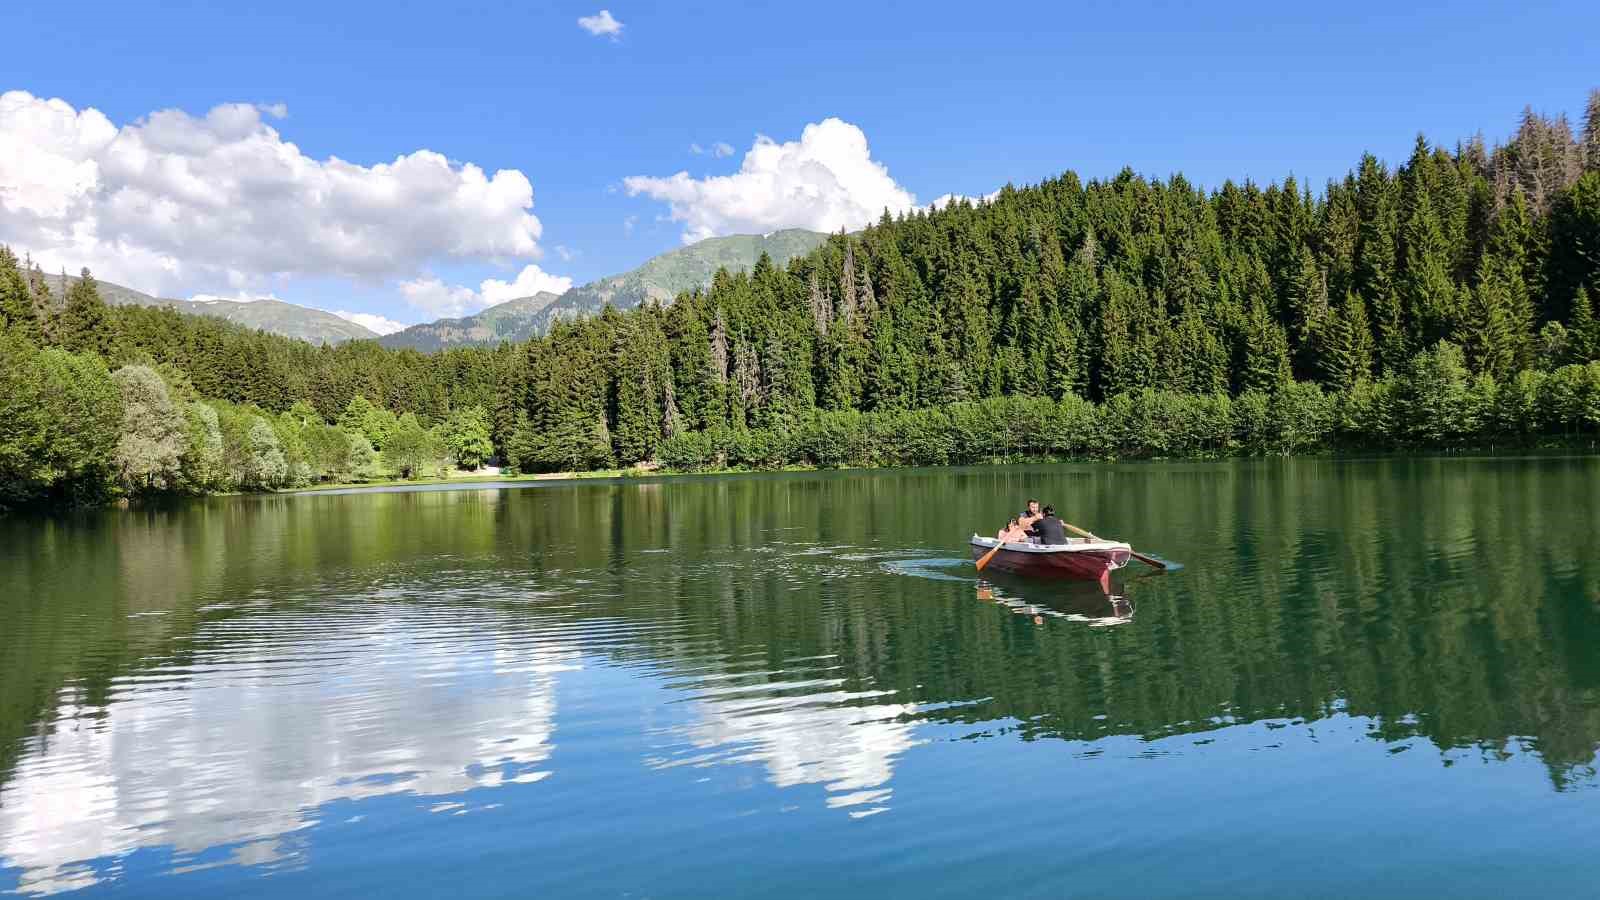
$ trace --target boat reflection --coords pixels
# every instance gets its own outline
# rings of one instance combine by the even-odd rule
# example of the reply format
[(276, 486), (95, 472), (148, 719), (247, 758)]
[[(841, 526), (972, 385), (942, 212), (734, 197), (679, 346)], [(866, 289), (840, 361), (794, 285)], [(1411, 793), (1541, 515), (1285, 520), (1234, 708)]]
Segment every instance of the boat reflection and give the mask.
[(1126, 624), (1133, 619), (1134, 603), (1125, 595), (1105, 590), (1098, 582), (1080, 581), (1045, 581), (1010, 578), (1001, 573), (978, 580), (976, 590), (977, 600), (1006, 608), (1015, 614), (1029, 616), (1037, 626), (1052, 618), (1086, 624), (1092, 627), (1105, 627)]

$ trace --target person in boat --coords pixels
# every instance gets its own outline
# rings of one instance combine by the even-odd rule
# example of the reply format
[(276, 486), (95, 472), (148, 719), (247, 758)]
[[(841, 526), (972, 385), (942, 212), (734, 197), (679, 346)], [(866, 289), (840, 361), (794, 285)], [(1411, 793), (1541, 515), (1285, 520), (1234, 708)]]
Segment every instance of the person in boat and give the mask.
[(1025, 509), (1018, 517), (1019, 522), (1024, 529), (1031, 527), (1043, 514), (1040, 507), (1040, 502), (1036, 499), (1028, 499)]
[(1004, 543), (1026, 543), (1029, 538), (1026, 528), (1022, 523), (1020, 517), (1014, 517), (996, 534), (996, 539)]
[(1042, 516), (1031, 524), (1026, 533), (1035, 538), (1040, 545), (1062, 545), (1068, 543), (1063, 521), (1056, 516), (1053, 506), (1045, 506), (1042, 511)]

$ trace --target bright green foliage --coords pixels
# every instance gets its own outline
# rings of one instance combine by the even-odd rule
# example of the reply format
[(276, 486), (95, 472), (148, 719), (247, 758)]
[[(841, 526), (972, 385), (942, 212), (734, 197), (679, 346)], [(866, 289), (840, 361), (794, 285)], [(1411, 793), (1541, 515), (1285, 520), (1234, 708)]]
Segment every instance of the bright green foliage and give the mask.
[(1432, 446), (1453, 444), (1473, 432), (1468, 399), (1468, 389), (1471, 376), (1460, 348), (1442, 340), (1435, 346), (1416, 355), (1398, 384), (1400, 409), (1407, 422), (1406, 436), (1415, 443)]
[(286, 483), (290, 476), (289, 466), (278, 442), (277, 434), (267, 420), (259, 416), (247, 416), (248, 425), (241, 445), (239, 482), (243, 487), (259, 490), (277, 488)]
[(298, 487), (309, 483), (314, 477), (309, 450), (304, 435), (307, 426), (306, 420), (299, 418), (292, 409), (269, 420), (285, 462), (285, 474), (278, 487)]
[(102, 361), (94, 357), (73, 355), (57, 349), (40, 350), (21, 338), (0, 333), (0, 508), (51, 499), (68, 502), (93, 499), (103, 494), (110, 485), (122, 414), (121, 395)]
[(120, 486), (129, 493), (157, 492), (177, 489), (182, 482), (181, 459), (188, 447), (187, 421), (183, 411), (170, 399), (166, 384), (154, 370), (144, 366), (125, 366), (112, 375), (120, 391), (123, 409), (119, 440), (114, 456), (114, 464)]
[(349, 434), (365, 434), (365, 428), (369, 418), (376, 412), (376, 408), (362, 394), (357, 394), (349, 402), (338, 416), (336, 422), (337, 427)]
[[(352, 436), (335, 426), (327, 424), (318, 419), (301, 428), (299, 437), (304, 447), (306, 463), (310, 471), (310, 478), (317, 481), (343, 478), (351, 471)], [(361, 439), (370, 453), (370, 445), (362, 436)]]
[(382, 451), (397, 423), (396, 413), (375, 406), (362, 395), (356, 394), (348, 403), (338, 417), (337, 426), (348, 434), (362, 434), (374, 448)]
[(402, 478), (413, 479), (421, 477), (438, 467), (441, 459), (446, 452), (439, 437), (422, 426), (414, 414), (408, 413), (399, 417), (382, 453), (386, 466)]
[(453, 412), (443, 426), (444, 445), (458, 466), (467, 469), (477, 469), (495, 452), (490, 437), (487, 412), (481, 407), (469, 407)]
[(341, 431), (348, 443), (348, 455), (346, 459), (346, 468), (337, 474), (353, 481), (370, 481), (380, 476), (380, 461), (377, 453), (363, 434), (346, 434)]
[(184, 405), (185, 425), (185, 444), (180, 460), (181, 486), (185, 490), (196, 494), (221, 489), (225, 485), (224, 452), (222, 435), (218, 415), (212, 407), (197, 401), (190, 401)]

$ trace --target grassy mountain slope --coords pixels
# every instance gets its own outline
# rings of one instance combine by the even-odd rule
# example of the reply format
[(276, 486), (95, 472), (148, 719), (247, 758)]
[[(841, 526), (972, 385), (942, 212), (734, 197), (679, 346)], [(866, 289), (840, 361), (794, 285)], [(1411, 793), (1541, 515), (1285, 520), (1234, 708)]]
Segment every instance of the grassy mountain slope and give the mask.
[(545, 331), (554, 319), (598, 313), (606, 304), (625, 310), (648, 300), (667, 302), (683, 291), (707, 285), (718, 268), (749, 269), (764, 251), (780, 266), (822, 244), (828, 235), (794, 228), (762, 235), (742, 235), (714, 238), (656, 256), (632, 271), (596, 280), (558, 295), (543, 293), (493, 306), (474, 316), (417, 325), (379, 339), (386, 347), (408, 347), (428, 351), (464, 344), (491, 344), (509, 340), (522, 340)]
[[(242, 302), (222, 300), (192, 301), (156, 297), (121, 285), (96, 279), (98, 293), (110, 305), (166, 306), (186, 314), (212, 316), (271, 333), (316, 343), (337, 343), (347, 340), (373, 339), (378, 336), (367, 328), (324, 311), (270, 299)], [(59, 303), (77, 276), (47, 276), (50, 288)]]
[(461, 318), (449, 318), (412, 326), (401, 331), (378, 338), (382, 345), (393, 348), (411, 347), (424, 353), (461, 345), (490, 345), (509, 340), (522, 340), (534, 332), (539, 313), (561, 298), (546, 291), (532, 296), (514, 299), (489, 308), (475, 315)]
[(568, 291), (541, 315), (540, 331), (544, 331), (555, 318), (597, 313), (608, 303), (620, 309), (632, 308), (647, 300), (668, 302), (680, 292), (706, 286), (719, 268), (748, 269), (766, 251), (780, 267), (791, 259), (809, 252), (827, 240), (827, 234), (799, 229), (789, 229), (762, 235), (737, 235), (710, 239), (654, 257), (636, 269), (619, 275), (603, 278)]

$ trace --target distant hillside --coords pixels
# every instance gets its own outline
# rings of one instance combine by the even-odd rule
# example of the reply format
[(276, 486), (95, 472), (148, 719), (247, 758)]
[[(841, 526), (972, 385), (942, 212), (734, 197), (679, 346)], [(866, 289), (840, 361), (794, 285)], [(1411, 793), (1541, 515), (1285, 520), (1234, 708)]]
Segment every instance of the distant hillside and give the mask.
[[(166, 306), (186, 314), (212, 316), (271, 333), (312, 342), (333, 344), (348, 340), (372, 339), (378, 336), (367, 328), (324, 311), (275, 300), (265, 299), (246, 302), (221, 300), (191, 301), (157, 297), (117, 284), (96, 279), (98, 293), (110, 305)], [(68, 287), (79, 280), (76, 276), (46, 276), (51, 290), (58, 299), (64, 297)]]
[(826, 242), (827, 234), (791, 228), (765, 235), (742, 235), (714, 238), (656, 256), (632, 271), (596, 280), (558, 295), (546, 293), (508, 301), (469, 317), (417, 325), (379, 339), (387, 347), (408, 347), (428, 351), (467, 344), (491, 344), (509, 340), (521, 340), (546, 331), (553, 320), (597, 313), (608, 303), (619, 309), (633, 308), (648, 299), (667, 303), (680, 292), (707, 285), (718, 269), (749, 269), (764, 251), (780, 266)]
[(534, 332), (540, 313), (561, 298), (556, 293), (542, 292), (531, 296), (514, 299), (491, 307), (473, 316), (441, 320), (412, 326), (401, 331), (378, 338), (382, 345), (393, 348), (412, 348), (426, 352), (464, 345), (490, 345), (509, 340), (522, 340)]
[(710, 239), (654, 257), (630, 272), (604, 278), (570, 290), (543, 312), (539, 326), (541, 333), (554, 319), (598, 312), (608, 303), (619, 309), (631, 308), (650, 298), (667, 303), (680, 292), (708, 285), (718, 269), (740, 270), (751, 268), (764, 251), (781, 267), (792, 258), (806, 254), (826, 241), (828, 234), (798, 229), (788, 229), (764, 235), (737, 235)]

